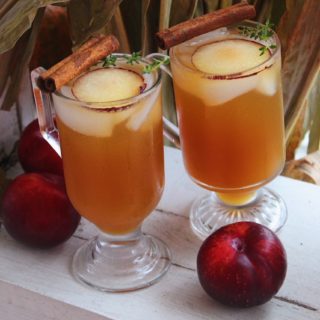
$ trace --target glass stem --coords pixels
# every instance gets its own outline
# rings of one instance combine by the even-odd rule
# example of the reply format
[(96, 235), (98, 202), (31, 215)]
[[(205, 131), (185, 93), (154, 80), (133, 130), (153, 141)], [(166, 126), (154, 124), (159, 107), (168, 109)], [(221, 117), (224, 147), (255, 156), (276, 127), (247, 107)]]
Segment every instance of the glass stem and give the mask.
[(227, 205), (234, 206), (243, 206), (248, 204), (252, 202), (256, 199), (257, 195), (257, 190), (254, 190), (250, 191), (234, 193), (216, 193), (216, 194), (220, 201)]
[(142, 235), (141, 227), (140, 227), (133, 232), (127, 234), (121, 235), (113, 235), (102, 232), (101, 231), (96, 240), (95, 251), (99, 254), (100, 254), (106, 249), (108, 249), (108, 253), (110, 256), (110, 252), (114, 250), (115, 254), (117, 252), (122, 252), (121, 248), (124, 248), (124, 250), (128, 250), (128, 247), (136, 247), (141, 239)]

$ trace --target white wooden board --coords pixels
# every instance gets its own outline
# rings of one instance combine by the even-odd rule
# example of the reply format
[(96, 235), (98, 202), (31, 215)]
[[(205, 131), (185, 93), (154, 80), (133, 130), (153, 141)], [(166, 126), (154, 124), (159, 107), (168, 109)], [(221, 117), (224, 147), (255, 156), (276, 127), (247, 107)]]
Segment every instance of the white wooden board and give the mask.
[(180, 151), (166, 147), (166, 188), (157, 210), (145, 221), (143, 230), (162, 239), (170, 246), (173, 257), (173, 264), (167, 275), (157, 284), (149, 288), (130, 293), (118, 294), (102, 293), (78, 284), (70, 274), (70, 265), (73, 253), (84, 241), (97, 233), (96, 227), (83, 220), (81, 225), (73, 237), (66, 244), (48, 251), (30, 249), (12, 240), (2, 228), (0, 235), (0, 320), (48, 320), (75, 319), (99, 320), (105, 319), (120, 320), (201, 319), (242, 320), (246, 319), (283, 320), (320, 320), (320, 188), (309, 184), (280, 177), (269, 185), (283, 197), (288, 207), (289, 218), (280, 235), (288, 254), (288, 273), (285, 283), (277, 295), (270, 302), (258, 307), (247, 309), (234, 309), (223, 306), (209, 298), (199, 285), (195, 269), (197, 252), (202, 242), (191, 232), (188, 217), (188, 210), (194, 198), (205, 192), (191, 182), (184, 171)]

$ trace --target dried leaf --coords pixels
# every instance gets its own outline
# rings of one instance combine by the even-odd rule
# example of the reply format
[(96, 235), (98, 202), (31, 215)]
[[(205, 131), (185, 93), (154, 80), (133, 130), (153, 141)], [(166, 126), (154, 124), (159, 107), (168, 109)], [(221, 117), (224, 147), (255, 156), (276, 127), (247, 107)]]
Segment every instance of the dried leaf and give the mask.
[(118, 50), (119, 52), (123, 52), (130, 53), (136, 51), (131, 49), (130, 42), (131, 44), (123, 17), (123, 15), (119, 5), (115, 11), (113, 17), (112, 17), (110, 22), (102, 28), (97, 31), (98, 34), (112, 34), (116, 36), (116, 37), (119, 41), (120, 45)]
[[(263, 1), (261, 5), (261, 6), (257, 12), (255, 20), (259, 22), (263, 23), (267, 22), (265, 21), (270, 18), (272, 9), (273, 1), (273, 0), (269, 1)], [(279, 0), (275, 0), (277, 1)]]
[(172, 122), (172, 123), (177, 124), (177, 117), (176, 113), (174, 96), (173, 91), (173, 85), (172, 80), (167, 74), (163, 74), (162, 87), (162, 97), (163, 113), (166, 118)]
[(263, 4), (264, 0), (254, 0), (252, 1), (248, 1), (249, 3), (254, 5), (255, 7), (256, 12), (260, 12), (261, 10), (261, 8)]
[(161, 0), (160, 4), (159, 23), (159, 30), (162, 30), (168, 28), (170, 25), (170, 19), (172, 3), (172, 0)]
[(204, 5), (204, 9), (205, 13), (208, 13), (216, 10), (219, 9), (219, 2), (221, 1), (217, 0), (203, 0)]
[(292, 178), (320, 185), (320, 150), (307, 156), (299, 160), (293, 160), (286, 163), (285, 167), (282, 173), (282, 175)]
[(142, 6), (142, 0), (137, 0), (133, 1), (124, 1), (120, 4), (120, 8), (126, 30), (129, 43), (131, 51), (140, 51), (142, 46), (141, 43), (142, 14), (141, 10)]
[(71, 34), (72, 40), (74, 45), (78, 45), (82, 43), (90, 37), (91, 35), (105, 27), (110, 21), (113, 16), (115, 11), (121, 2), (123, 0), (71, 0), (68, 5), (69, 18), (70, 22)]
[(159, 1), (153, 0), (142, 0), (142, 17), (141, 15), (142, 22), (141, 31), (141, 35), (142, 47), (141, 45), (142, 54), (145, 55), (157, 51), (157, 44), (154, 35), (158, 30), (159, 22), (159, 13), (160, 5)]
[(55, 5), (48, 5), (46, 7), (39, 31), (31, 60), (29, 65), (30, 71), (40, 66), (48, 69), (72, 53), (72, 45), (69, 32), (69, 23), (66, 8)]
[(225, 8), (232, 5), (233, 3), (233, 1), (231, 0), (221, 0), (220, 3), (220, 8)]
[(306, 99), (317, 73), (318, 67), (320, 60), (320, 33), (318, 29), (320, 13), (320, 8), (318, 0), (301, 1), (297, 0), (294, 7), (288, 6), (289, 9), (281, 19), (278, 31), (282, 44), (284, 44), (283, 75), (284, 102), (286, 129), (286, 137), (288, 138), (293, 130), (296, 122), (302, 112), (303, 104)]
[[(304, 127), (304, 118), (305, 112), (301, 112), (301, 113), (297, 121), (293, 131), (290, 137), (287, 138), (286, 145), (286, 161), (289, 161), (295, 159), (295, 153), (297, 148), (299, 147), (300, 143), (303, 138), (305, 134)], [(305, 102), (303, 107), (303, 111), (306, 111), (308, 106), (307, 102)]]
[(311, 118), (310, 125), (306, 128), (310, 129), (308, 149), (308, 153), (311, 153), (320, 150), (320, 76), (318, 73), (318, 77), (316, 82), (308, 98), (308, 103), (310, 110), (311, 115), (310, 120)]
[[(176, 124), (177, 122), (175, 108), (175, 104), (173, 92), (173, 87), (171, 78), (167, 74), (163, 73), (162, 76), (163, 77), (162, 82), (162, 96), (163, 114), (167, 119)], [(172, 1), (161, 0), (160, 9), (159, 26), (159, 30), (162, 30), (170, 26), (170, 18), (172, 6)], [(172, 146), (172, 143), (165, 139), (165, 144)], [(158, 49), (159, 52), (165, 52), (165, 50)]]
[[(164, 27), (175, 25), (181, 22), (192, 18), (195, 16), (198, 4), (199, 1), (195, 0), (193, 1), (177, 0), (173, 0), (170, 10), (171, 14), (170, 16), (169, 11), (169, 6), (168, 1), (161, 1), (166, 3), (166, 9), (162, 10), (162, 14), (160, 17), (160, 21), (163, 20), (162, 25), (166, 25)], [(175, 104), (173, 92), (173, 86), (171, 78), (165, 74), (163, 76), (163, 92), (162, 96), (163, 102), (163, 112), (165, 117), (172, 122), (176, 124), (177, 122), (177, 118), (175, 108)], [(167, 141), (166, 142), (167, 146), (172, 144)], [(165, 4), (162, 5), (165, 6)]]
[(16, 0), (2, 0), (1, 6), (0, 9), (0, 18), (1, 20), (3, 16), (13, 7), (16, 2)]
[(291, 36), (296, 25), (296, 23), (302, 10), (302, 8), (304, 0), (286, 0), (286, 9), (281, 18), (276, 30), (281, 42), (282, 57), (284, 57), (287, 50), (288, 42)]
[(125, 52), (129, 53), (133, 50), (130, 49), (130, 45), (126, 29), (124, 24), (123, 17), (121, 11), (119, 7), (117, 7), (115, 11), (114, 15), (111, 21), (111, 25), (112, 33), (116, 36), (119, 41), (120, 45), (119, 51), (121, 52)]
[(172, 26), (189, 19), (193, 18), (195, 14), (198, 2), (198, 0), (191, 0), (193, 1), (185, 0), (176, 0), (172, 2), (171, 14), (170, 21), (170, 26)]
[(6, 93), (2, 104), (1, 109), (6, 110), (10, 110), (10, 109), (16, 100), (19, 91), (22, 78), (22, 73), (28, 69), (29, 62), (31, 58), (36, 39), (44, 11), (44, 8), (41, 8), (37, 13), (31, 28), (30, 32), (24, 34), (20, 40), (19, 40), (13, 56), (10, 62), (11, 63), (16, 61), (15, 65), (11, 67), (12, 73), (10, 79), (10, 84)]
[(141, 23), (141, 38), (142, 48), (141, 46), (142, 55), (146, 55), (149, 51), (149, 40), (150, 34), (148, 26), (148, 12), (150, 5), (151, 0), (142, 0), (142, 7), (141, 12), (142, 10)]
[(284, 0), (273, 0), (272, 8), (271, 13), (270, 19), (272, 23), (276, 26), (278, 26), (279, 23), (281, 18), (283, 15), (286, 9), (286, 1)]
[(0, 20), (0, 54), (13, 48), (16, 43), (23, 33), (30, 28), (33, 21), (37, 12), (38, 8), (57, 2), (65, 2), (68, 0), (59, 0), (61, 1), (53, 0), (18, 0), (10, 9)]
[(1, 97), (8, 82), (9, 76), (12, 71), (9, 67), (10, 59), (11, 61), (12, 51), (10, 50), (0, 55), (1, 62), (0, 75), (0, 97)]

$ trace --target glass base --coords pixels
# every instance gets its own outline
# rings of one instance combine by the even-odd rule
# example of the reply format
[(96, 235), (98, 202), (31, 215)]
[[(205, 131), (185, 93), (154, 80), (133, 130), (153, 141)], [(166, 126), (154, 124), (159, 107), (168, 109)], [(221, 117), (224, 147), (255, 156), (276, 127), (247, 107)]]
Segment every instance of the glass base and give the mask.
[(133, 237), (112, 237), (104, 234), (87, 242), (77, 250), (74, 256), (72, 267), (75, 278), (79, 281), (89, 286), (102, 291), (113, 292), (124, 292), (131, 291), (150, 286), (159, 280), (169, 269), (171, 262), (171, 258), (169, 250), (165, 244), (160, 240), (154, 237), (147, 235), (143, 235), (139, 232)]
[(225, 203), (219, 199), (215, 193), (211, 193), (196, 200), (191, 207), (190, 218), (190, 223), (192, 228), (196, 235), (202, 239), (206, 238), (216, 230), (225, 225), (241, 221), (250, 221), (259, 223), (267, 227), (275, 232), (279, 231), (286, 221), (287, 217), (287, 210), (284, 202), (278, 194), (267, 188), (263, 188), (258, 190), (253, 200), (247, 204), (236, 206)]

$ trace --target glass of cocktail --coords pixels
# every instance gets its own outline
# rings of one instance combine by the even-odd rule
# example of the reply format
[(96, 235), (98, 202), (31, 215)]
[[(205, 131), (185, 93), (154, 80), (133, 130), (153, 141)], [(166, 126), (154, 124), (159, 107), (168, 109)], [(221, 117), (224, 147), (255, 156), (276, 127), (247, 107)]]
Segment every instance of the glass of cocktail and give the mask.
[(171, 66), (180, 134), (181, 146), (185, 167), (192, 180), (200, 186), (211, 191), (209, 194), (196, 200), (192, 205), (190, 218), (192, 227), (196, 234), (204, 238), (221, 226), (233, 222), (247, 220), (263, 224), (276, 231), (282, 227), (286, 220), (286, 207), (280, 197), (269, 188), (260, 188), (276, 177), (281, 171), (285, 162), (284, 143), (284, 122), (280, 71), (281, 67), (280, 42), (274, 32), (267, 40), (251, 39), (249, 31), (261, 25), (248, 21), (236, 26), (226, 27), (204, 34), (176, 46), (170, 50)]
[[(61, 147), (67, 192), (72, 203), (82, 216), (94, 223), (101, 231), (100, 235), (79, 248), (73, 259), (73, 273), (78, 280), (100, 290), (113, 292), (133, 290), (148, 286), (157, 281), (167, 271), (170, 264), (170, 254), (165, 244), (157, 238), (141, 233), (141, 224), (156, 206), (161, 197), (164, 185), (163, 142), (161, 100), (161, 77), (158, 70), (146, 75), (142, 73), (145, 62), (134, 65), (127, 65), (127, 55), (115, 54), (116, 65), (106, 69), (99, 64), (91, 68), (52, 94), (51, 98), (37, 87), (34, 80), (34, 89), (37, 104), (40, 126), (44, 136), (57, 151)], [(49, 108), (52, 97), (55, 116), (59, 132), (60, 144), (54, 132), (56, 132)], [(38, 69), (32, 73), (34, 79), (42, 72)]]

